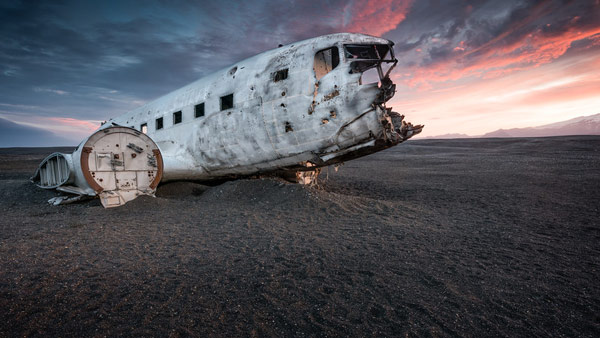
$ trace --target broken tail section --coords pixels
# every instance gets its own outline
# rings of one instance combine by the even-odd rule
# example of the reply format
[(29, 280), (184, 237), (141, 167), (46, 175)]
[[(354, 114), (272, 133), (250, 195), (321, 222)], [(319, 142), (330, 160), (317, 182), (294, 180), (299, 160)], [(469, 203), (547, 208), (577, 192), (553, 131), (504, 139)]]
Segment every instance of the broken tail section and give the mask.
[(384, 114), (382, 114), (382, 120), (384, 127), (384, 134), (386, 139), (393, 143), (393, 145), (403, 142), (420, 133), (424, 127), (424, 125), (414, 125), (411, 123), (404, 120), (405, 116), (396, 112), (392, 111), (392, 108), (384, 108)]
[(114, 207), (122, 205), (141, 195), (154, 195), (157, 186), (161, 179), (163, 171), (163, 164), (161, 152), (156, 145), (147, 135), (130, 128), (117, 126), (102, 129), (93, 134), (78, 146), (72, 154), (54, 153), (42, 161), (31, 180), (40, 187), (46, 189), (54, 189), (75, 195), (71, 197), (64, 196), (51, 199), (49, 202), (56, 205), (70, 203), (85, 197), (99, 196), (104, 207)]

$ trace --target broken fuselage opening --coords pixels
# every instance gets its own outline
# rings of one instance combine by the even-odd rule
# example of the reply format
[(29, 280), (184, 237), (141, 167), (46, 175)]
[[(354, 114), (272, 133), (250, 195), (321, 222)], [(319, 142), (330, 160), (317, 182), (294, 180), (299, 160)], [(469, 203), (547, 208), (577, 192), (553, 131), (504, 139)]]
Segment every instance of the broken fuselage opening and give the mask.
[(362, 45), (352, 44), (345, 44), (344, 48), (346, 60), (350, 61), (350, 73), (361, 73), (359, 84), (379, 83), (379, 87), (381, 91), (379, 99), (377, 103), (384, 103), (391, 99), (395, 93), (395, 86), (389, 77), (389, 75), (398, 62), (394, 55), (392, 44), (366, 44)]

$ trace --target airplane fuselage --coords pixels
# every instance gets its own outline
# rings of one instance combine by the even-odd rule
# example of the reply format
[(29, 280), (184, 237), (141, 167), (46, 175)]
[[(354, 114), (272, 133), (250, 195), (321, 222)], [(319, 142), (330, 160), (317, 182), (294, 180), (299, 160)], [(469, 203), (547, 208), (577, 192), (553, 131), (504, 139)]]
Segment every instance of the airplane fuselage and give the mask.
[[(296, 168), (303, 163), (310, 162), (316, 165), (326, 162), (339, 151), (374, 140), (377, 135), (382, 133), (381, 114), (372, 105), (379, 92), (378, 83), (360, 85), (361, 72), (351, 72), (351, 61), (344, 52), (344, 45), (352, 44), (392, 46), (390, 40), (357, 34), (342, 33), (320, 37), (277, 48), (255, 56), (208, 76), (108, 122), (141, 130), (144, 124), (146, 133), (156, 142), (162, 153), (165, 165), (163, 180), (184, 179), (208, 179), (233, 175), (244, 175), (287, 168)], [(329, 70), (324, 60), (315, 60), (323, 54), (337, 64)]]
[[(361, 34), (340, 33), (305, 40), (262, 53), (207, 76), (134, 110), (106, 122), (92, 135), (81, 143), (73, 154), (52, 153), (40, 165), (32, 179), (39, 187), (90, 196), (99, 195), (104, 206), (118, 206), (140, 195), (152, 195), (159, 182), (171, 180), (208, 180), (268, 173), (284, 174), (294, 173), (298, 181), (306, 183), (319, 174), (317, 168), (349, 160), (391, 147), (420, 132), (423, 127), (404, 122), (404, 116), (394, 112), (384, 104), (395, 94), (395, 86), (388, 75), (397, 63), (393, 51), (393, 41)], [(375, 81), (368, 81), (367, 72), (375, 73)]]

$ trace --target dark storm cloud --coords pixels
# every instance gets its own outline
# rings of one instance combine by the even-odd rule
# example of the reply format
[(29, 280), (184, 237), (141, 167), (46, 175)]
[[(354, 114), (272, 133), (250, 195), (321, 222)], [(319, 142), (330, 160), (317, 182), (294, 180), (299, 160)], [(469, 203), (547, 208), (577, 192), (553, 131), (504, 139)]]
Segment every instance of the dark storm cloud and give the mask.
[[(82, 27), (70, 26), (60, 18), (62, 14), (57, 6), (41, 6), (36, 3), (25, 3), (18, 7), (2, 11), (1, 23), (2, 31), (6, 33), (0, 41), (2, 45), (0, 57), (1, 64), (5, 66), (4, 75), (0, 80), (4, 89), (2, 101), (6, 102), (8, 97), (12, 98), (12, 103), (31, 104), (31, 98), (35, 97), (38, 105), (44, 106), (57, 99), (55, 94), (57, 90), (68, 94), (56, 101), (69, 100), (77, 107), (78, 101), (89, 102), (91, 98), (83, 94), (90, 91), (81, 91), (81, 86), (89, 86), (114, 90), (123, 90), (131, 80), (119, 81), (119, 76), (124, 76), (143, 85), (143, 80), (154, 81), (160, 78), (163, 83), (168, 81), (168, 73), (173, 72), (182, 72), (180, 64), (162, 64), (155, 73), (147, 71), (157, 66), (156, 59), (167, 59), (165, 48), (173, 49), (171, 45), (177, 42), (164, 39), (148, 38), (154, 32), (148, 28), (159, 29), (164, 20), (159, 25), (151, 25), (141, 19), (134, 19), (127, 23), (97, 24)], [(161, 48), (150, 57), (143, 57), (150, 47)], [(111, 103), (97, 97), (102, 107), (110, 107)], [(161, 74), (148, 78), (143, 75), (157, 73)], [(131, 67), (140, 64), (146, 67)], [(119, 32), (111, 35), (107, 31)]]
[[(4, 5), (0, 13), (0, 28), (3, 33), (0, 39), (0, 62), (2, 66), (0, 102), (38, 106), (40, 115), (57, 114), (61, 108), (57, 102), (67, 102), (61, 115), (101, 119), (127, 109), (184, 85), (204, 75), (264, 50), (275, 48), (280, 43), (286, 43), (338, 30), (342, 23), (344, 3), (332, 1), (320, 5), (307, 2), (282, 4), (278, 2), (260, 2), (231, 4), (213, 1), (199, 3), (185, 2), (145, 2), (134, 5), (126, 2), (98, 5), (69, 1), (57, 2), (16, 2)], [(49, 111), (48, 106), (57, 108)]]

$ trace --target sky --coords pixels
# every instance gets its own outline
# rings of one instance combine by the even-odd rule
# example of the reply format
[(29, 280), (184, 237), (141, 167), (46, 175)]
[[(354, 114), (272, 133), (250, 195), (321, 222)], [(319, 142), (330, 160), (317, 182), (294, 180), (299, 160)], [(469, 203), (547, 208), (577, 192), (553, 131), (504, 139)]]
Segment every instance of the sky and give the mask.
[[(23, 140), (15, 137), (0, 146), (75, 145), (99, 127), (100, 122), (115, 117), (222, 68), (279, 45), (335, 32), (355, 32), (384, 37), (395, 42), (395, 54), (399, 61), (391, 76), (397, 87), (397, 95), (387, 104), (416, 124), (426, 124), (422, 136), (453, 134), (481, 135), (492, 130), (542, 125), (600, 112), (600, 0), (559, 1), (373, 0), (338, 1), (180, 1), (176, 0), (118, 1), (25, 1), (3, 0), (0, 5), (0, 133), (26, 135), (27, 130), (43, 130), (44, 138)], [(62, 138), (53, 140), (47, 138), (48, 134)]]

